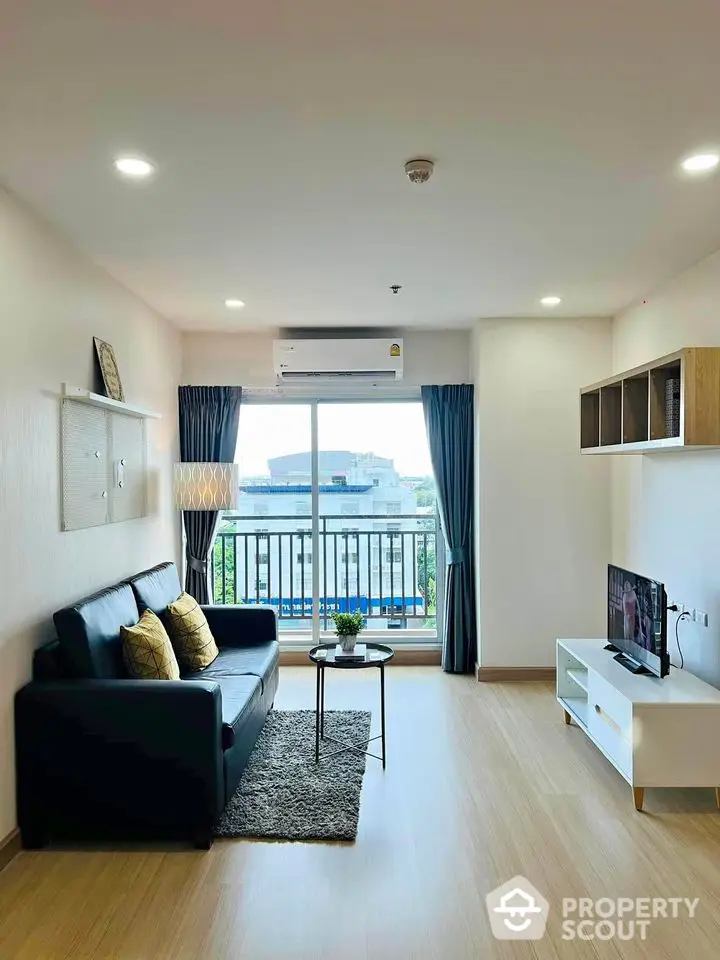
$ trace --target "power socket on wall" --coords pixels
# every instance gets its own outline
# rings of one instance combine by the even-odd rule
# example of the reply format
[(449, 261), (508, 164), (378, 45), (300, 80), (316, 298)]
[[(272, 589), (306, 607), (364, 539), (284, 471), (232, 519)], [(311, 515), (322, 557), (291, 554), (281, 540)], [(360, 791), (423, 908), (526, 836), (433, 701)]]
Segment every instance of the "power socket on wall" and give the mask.
[(691, 619), (695, 622), (702, 626), (707, 628), (709, 624), (709, 620), (708, 615), (706, 612), (696, 608), (691, 611)]
[(709, 618), (708, 613), (698, 608), (693, 608), (685, 603), (678, 600), (671, 600), (668, 604), (668, 608), (677, 607), (677, 616), (687, 615), (687, 619), (697, 624), (706, 628), (709, 626)]

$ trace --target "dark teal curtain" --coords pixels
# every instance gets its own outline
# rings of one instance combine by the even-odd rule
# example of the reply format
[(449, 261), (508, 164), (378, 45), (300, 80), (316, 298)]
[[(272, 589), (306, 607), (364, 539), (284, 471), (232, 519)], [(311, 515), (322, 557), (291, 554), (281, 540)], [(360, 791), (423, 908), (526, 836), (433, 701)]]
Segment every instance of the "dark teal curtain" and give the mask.
[[(182, 462), (233, 462), (236, 450), (242, 389), (234, 386), (182, 386), (178, 388), (179, 408), (180, 458)], [(185, 511), (183, 517), (186, 539), (186, 567), (185, 590), (200, 603), (209, 603), (208, 576), (209, 556), (213, 543), (218, 517), (218, 511)]]
[(446, 543), (445, 600), (442, 666), (447, 673), (473, 673), (476, 660), (476, 639), (477, 633), (474, 564), (474, 386), (467, 384), (422, 387), (422, 399), (431, 458), (437, 491), (439, 515)]

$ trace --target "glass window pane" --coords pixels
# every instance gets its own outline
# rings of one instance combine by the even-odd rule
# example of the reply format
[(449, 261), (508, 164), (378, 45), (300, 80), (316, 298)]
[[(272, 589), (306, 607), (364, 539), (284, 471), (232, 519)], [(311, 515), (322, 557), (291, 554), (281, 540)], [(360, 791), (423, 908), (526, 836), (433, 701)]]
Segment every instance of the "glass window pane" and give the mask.
[(241, 405), (236, 459), (240, 468), (240, 499), (238, 511), (223, 515), (213, 555), (215, 601), (221, 603), (270, 603), (278, 610), (280, 634), (310, 634), (312, 622), (312, 526), (310, 485), (311, 409), (308, 404), (246, 404)]
[[(421, 403), (368, 403), (322, 403), (318, 406), (320, 549), (320, 608), (322, 629), (333, 629), (327, 615), (334, 610), (359, 609), (366, 614), (368, 629), (436, 630), (436, 609), (435, 492)], [(353, 516), (353, 527), (348, 526), (347, 518)]]

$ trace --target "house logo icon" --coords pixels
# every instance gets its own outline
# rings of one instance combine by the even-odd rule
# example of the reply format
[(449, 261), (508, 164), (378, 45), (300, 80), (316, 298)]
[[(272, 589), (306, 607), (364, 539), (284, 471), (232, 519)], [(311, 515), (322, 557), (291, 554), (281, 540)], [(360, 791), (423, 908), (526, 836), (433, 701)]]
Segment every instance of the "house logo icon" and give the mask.
[(486, 903), (493, 934), (497, 939), (508, 940), (539, 940), (544, 936), (549, 909), (549, 904), (532, 884), (523, 876), (516, 876), (487, 895)]

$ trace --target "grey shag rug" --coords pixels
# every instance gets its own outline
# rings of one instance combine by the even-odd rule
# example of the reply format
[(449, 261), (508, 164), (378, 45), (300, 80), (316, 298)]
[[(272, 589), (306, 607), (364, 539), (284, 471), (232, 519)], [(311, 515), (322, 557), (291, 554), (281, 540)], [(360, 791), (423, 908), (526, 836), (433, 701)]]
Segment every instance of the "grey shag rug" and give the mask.
[[(335, 743), (321, 741), (321, 760), (315, 763), (315, 713), (311, 710), (294, 711), (273, 711), (269, 714), (238, 787), (215, 827), (215, 836), (226, 838), (262, 838), (278, 840), (354, 840), (357, 833), (361, 792), (366, 756), (355, 751), (346, 751), (332, 757), (322, 757), (340, 748)], [(325, 712), (325, 734), (345, 742), (365, 741), (370, 735), (371, 713), (347, 710)]]

